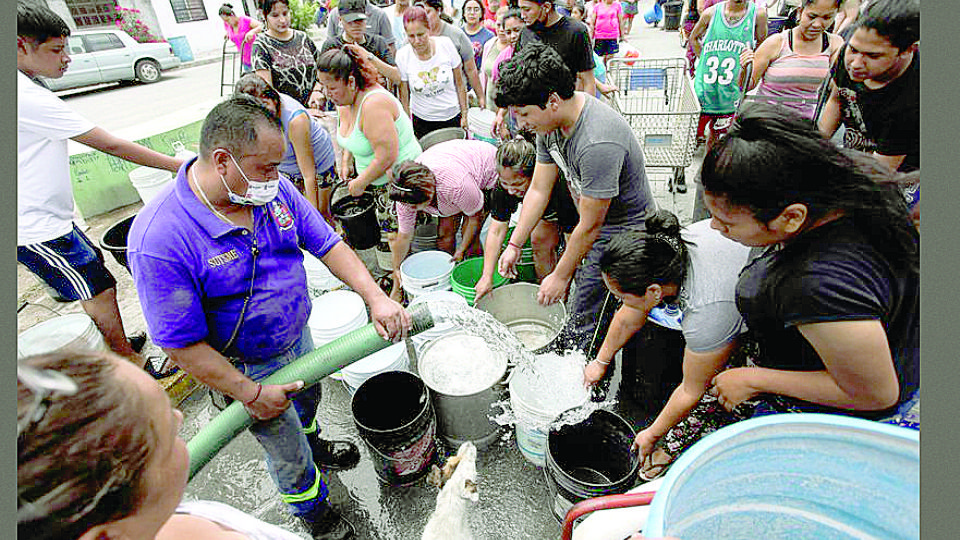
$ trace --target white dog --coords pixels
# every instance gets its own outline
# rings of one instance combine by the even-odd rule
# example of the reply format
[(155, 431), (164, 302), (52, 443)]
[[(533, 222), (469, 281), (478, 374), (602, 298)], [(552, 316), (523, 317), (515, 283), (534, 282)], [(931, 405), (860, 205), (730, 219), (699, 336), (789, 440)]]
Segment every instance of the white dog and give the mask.
[(468, 441), (461, 445), (456, 455), (448, 459), (442, 470), (435, 465), (428, 477), (428, 482), (441, 488), (437, 498), (437, 505), (424, 530), (420, 540), (474, 540), (466, 516), (467, 500), (478, 502), (476, 460), (477, 450), (474, 444)]

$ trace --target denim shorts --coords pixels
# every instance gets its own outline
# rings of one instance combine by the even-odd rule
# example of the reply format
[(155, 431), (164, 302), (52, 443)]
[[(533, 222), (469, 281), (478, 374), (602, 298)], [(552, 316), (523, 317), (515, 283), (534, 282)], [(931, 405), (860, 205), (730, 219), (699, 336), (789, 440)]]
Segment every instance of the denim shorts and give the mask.
[(104, 264), (104, 258), (99, 248), (74, 225), (72, 231), (58, 238), (40, 243), (17, 246), (17, 260), (54, 289), (61, 299), (68, 301), (88, 300), (116, 286), (116, 280)]

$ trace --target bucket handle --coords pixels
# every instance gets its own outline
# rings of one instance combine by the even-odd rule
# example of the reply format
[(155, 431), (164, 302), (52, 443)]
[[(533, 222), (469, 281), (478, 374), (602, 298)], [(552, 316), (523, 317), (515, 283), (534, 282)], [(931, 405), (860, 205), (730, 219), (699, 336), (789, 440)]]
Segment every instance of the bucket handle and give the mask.
[(561, 540), (571, 540), (572, 536), (574, 523), (583, 515), (599, 510), (649, 505), (654, 497), (656, 491), (647, 492), (609, 495), (592, 498), (580, 501), (573, 505), (567, 512), (563, 521)]

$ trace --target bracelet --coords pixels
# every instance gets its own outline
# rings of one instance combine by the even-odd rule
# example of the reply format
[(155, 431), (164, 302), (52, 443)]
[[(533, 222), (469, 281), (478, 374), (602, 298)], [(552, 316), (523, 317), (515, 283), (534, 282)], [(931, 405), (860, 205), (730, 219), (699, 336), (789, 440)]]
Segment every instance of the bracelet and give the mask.
[(249, 406), (251, 405), (258, 400), (261, 394), (262, 389), (262, 385), (258, 382), (257, 385), (258, 387), (257, 392), (253, 399), (243, 402), (245, 406)]
[(610, 361), (608, 361), (604, 362), (598, 359), (594, 359), (593, 361), (606, 366), (610, 365)]
[(522, 248), (511, 240), (509, 241), (508, 242), (508, 246), (511, 246), (515, 248), (520, 251), (522, 251)]

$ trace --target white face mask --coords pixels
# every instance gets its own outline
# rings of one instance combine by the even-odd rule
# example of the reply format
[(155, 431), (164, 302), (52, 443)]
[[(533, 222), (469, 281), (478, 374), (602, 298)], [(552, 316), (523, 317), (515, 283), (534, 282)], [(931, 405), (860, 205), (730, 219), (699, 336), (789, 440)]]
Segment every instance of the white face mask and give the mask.
[(242, 205), (261, 206), (273, 201), (276, 197), (279, 190), (279, 172), (277, 178), (261, 181), (250, 181), (235, 159), (232, 154), (228, 154), (242, 176), (247, 183), (246, 195), (240, 195), (233, 192), (227, 185), (223, 176), (220, 175), (221, 180), (228, 193), (228, 198), (232, 203)]

